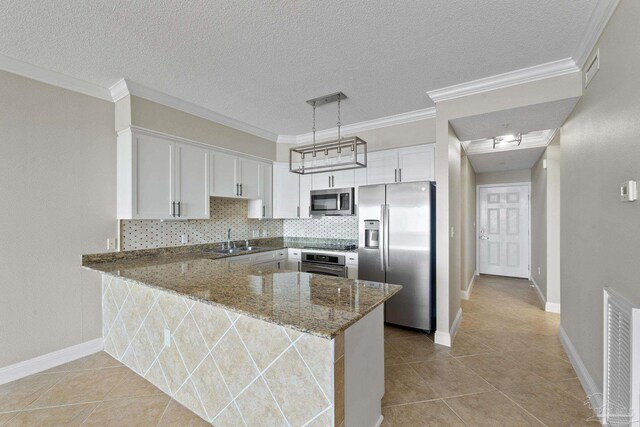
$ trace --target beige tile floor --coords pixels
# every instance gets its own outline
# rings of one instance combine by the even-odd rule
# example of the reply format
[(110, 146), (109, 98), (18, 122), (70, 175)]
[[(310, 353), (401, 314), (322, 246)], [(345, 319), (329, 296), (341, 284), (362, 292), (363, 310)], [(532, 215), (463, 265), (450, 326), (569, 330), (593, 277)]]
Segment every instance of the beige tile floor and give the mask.
[(431, 336), (409, 330), (385, 326), (385, 371), (386, 391), (383, 401), (384, 426), (439, 426), (443, 425), (478, 426), (561, 426), (598, 425), (597, 421), (588, 421), (593, 415), (585, 404), (587, 398), (558, 338), (559, 315), (544, 312), (534, 290), (526, 280), (481, 275), (476, 281), (470, 301), (462, 301), (463, 319), (451, 349), (434, 344)]
[[(529, 281), (486, 276), (482, 276), (476, 282), (470, 301), (463, 301), (463, 320), (452, 349), (434, 345), (432, 337), (413, 331), (385, 326), (385, 363), (386, 391), (383, 401), (384, 426), (420, 426), (443, 425), (492, 426), (545, 425), (554, 426), (585, 425), (591, 414), (584, 404), (586, 397), (557, 337), (559, 316), (543, 312)], [(207, 425), (204, 421), (105, 353), (100, 353), (0, 387), (0, 426), (98, 425), (103, 426), (188, 426)]]

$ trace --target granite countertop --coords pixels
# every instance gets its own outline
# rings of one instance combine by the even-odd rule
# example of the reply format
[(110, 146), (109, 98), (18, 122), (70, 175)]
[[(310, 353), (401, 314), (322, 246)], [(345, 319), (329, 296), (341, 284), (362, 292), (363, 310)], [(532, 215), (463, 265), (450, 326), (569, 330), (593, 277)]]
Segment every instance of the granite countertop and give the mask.
[(403, 288), (397, 285), (327, 276), (294, 271), (287, 271), (230, 262), (227, 258), (250, 253), (257, 253), (294, 246), (276, 241), (274, 246), (262, 246), (260, 251), (240, 252), (232, 255), (218, 254), (205, 247), (190, 251), (154, 250), (135, 256), (127, 256), (127, 251), (109, 255), (94, 255), (83, 257), (83, 267), (150, 287), (159, 289), (236, 312), (328, 339), (332, 338), (349, 327)]

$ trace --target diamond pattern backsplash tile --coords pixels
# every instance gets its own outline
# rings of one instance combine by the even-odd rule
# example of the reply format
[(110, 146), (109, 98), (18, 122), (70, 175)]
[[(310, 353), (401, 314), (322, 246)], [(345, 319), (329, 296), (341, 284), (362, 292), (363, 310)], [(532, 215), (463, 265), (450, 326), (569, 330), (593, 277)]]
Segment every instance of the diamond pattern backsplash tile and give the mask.
[(284, 228), (283, 226), (284, 237), (328, 238), (337, 239), (343, 239), (358, 240), (358, 216), (328, 216), (326, 217), (307, 219), (290, 219), (284, 220)]
[(181, 239), (183, 234), (189, 235), (189, 245), (196, 244), (227, 241), (227, 229), (232, 228), (232, 240), (241, 240), (266, 237), (326, 238), (358, 240), (358, 225), (357, 216), (327, 217), (308, 219), (267, 219), (261, 220), (248, 218), (248, 201), (239, 199), (211, 198), (211, 218), (206, 220), (196, 220), (161, 222), (154, 220), (121, 220), (122, 250), (148, 249), (165, 247), (182, 246)]
[(232, 240), (242, 240), (263, 237), (283, 237), (283, 220), (275, 219), (248, 219), (248, 202), (242, 199), (210, 198), (211, 208), (211, 219), (161, 222), (154, 220), (122, 220), (121, 227), (122, 250), (148, 249), (184, 245), (180, 242), (183, 234), (189, 235), (189, 244), (213, 243), (227, 240), (227, 229), (232, 228)]
[(313, 421), (314, 425), (333, 426), (334, 404), (335, 397), (333, 359), (334, 343), (329, 340), (298, 332), (288, 328), (230, 312), (222, 308), (206, 304), (103, 274), (103, 323), (105, 351), (207, 421), (217, 426), (254, 425), (280, 425), (301, 426)]

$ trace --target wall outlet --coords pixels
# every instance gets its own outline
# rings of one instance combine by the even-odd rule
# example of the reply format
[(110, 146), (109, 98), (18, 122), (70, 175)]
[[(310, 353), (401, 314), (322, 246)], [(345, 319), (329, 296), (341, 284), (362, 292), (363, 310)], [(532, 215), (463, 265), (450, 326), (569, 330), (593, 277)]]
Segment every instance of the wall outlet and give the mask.
[(164, 347), (170, 347), (171, 343), (171, 334), (169, 329), (165, 328), (164, 331)]
[(114, 250), (116, 249), (116, 245), (117, 239), (115, 238), (108, 238), (107, 241), (107, 250)]
[(181, 241), (184, 245), (185, 244), (189, 242), (189, 236), (187, 234), (183, 234), (181, 237)]

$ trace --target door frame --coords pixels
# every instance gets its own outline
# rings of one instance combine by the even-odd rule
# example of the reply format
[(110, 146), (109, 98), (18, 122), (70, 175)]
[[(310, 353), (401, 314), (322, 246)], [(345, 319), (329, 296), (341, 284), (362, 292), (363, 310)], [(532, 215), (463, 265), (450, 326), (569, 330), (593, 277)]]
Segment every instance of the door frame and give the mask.
[(517, 182), (513, 183), (485, 184), (476, 185), (476, 212), (474, 236), (476, 243), (476, 271), (479, 276), (480, 274), (480, 249), (479, 234), (480, 206), (480, 188), (486, 188), (504, 187), (515, 186), (526, 186), (528, 191), (528, 280), (531, 280), (531, 251), (532, 247), (531, 240), (532, 242), (531, 227), (531, 182)]

